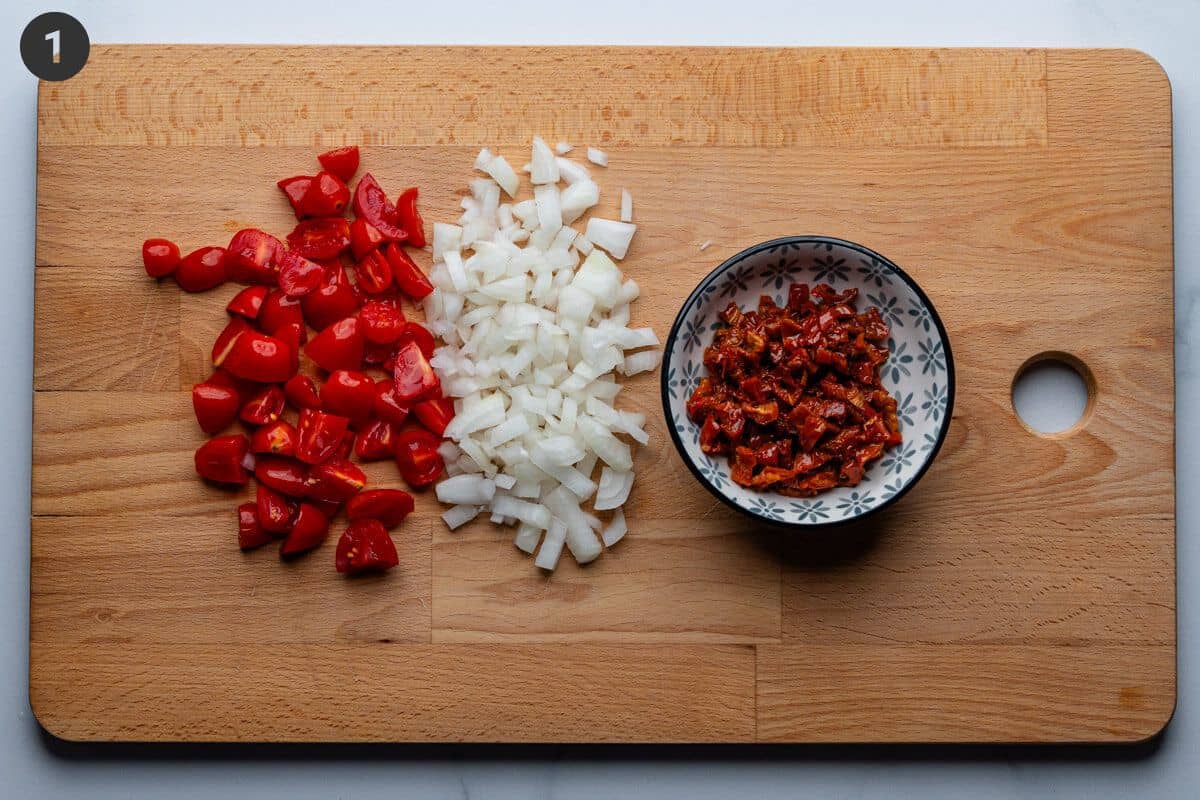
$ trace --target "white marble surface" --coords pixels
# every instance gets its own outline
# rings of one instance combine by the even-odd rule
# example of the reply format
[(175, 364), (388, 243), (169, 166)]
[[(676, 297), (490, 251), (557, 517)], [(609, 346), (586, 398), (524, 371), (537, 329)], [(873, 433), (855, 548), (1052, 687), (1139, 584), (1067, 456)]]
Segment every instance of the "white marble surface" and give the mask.
[[(749, 795), (757, 798), (960, 798), (1059, 797), (1118, 798), (1195, 797), (1200, 779), (1200, 672), (1200, 595), (1195, 580), (1200, 567), (1200, 507), (1195, 490), (1200, 464), (1200, 427), (1194, 398), (1200, 387), (1200, 234), (1195, 223), (1200, 207), (1200, 55), (1200, 2), (1010, 0), (1000, 3), (947, 3), (928, 0), (806, 3), (692, 0), (623, 2), (552, 4), (515, 0), (496, 12), (483, 0), (439, 4), (310, 0), (264, 3), (229, 0), (155, 4), (133, 1), (40, 3), (8, 0), (0, 11), (0, 101), (6, 110), (0, 120), (9, 176), (0, 199), (7, 290), (0, 296), (0, 345), (9, 385), (0, 396), (0, 449), (12, 456), (0, 462), (0, 498), (8, 523), (0, 540), (0, 712), (0, 798), (254, 798), (568, 798), (658, 797), (698, 799)], [(1141, 48), (1161, 61), (1173, 83), (1175, 116), (1176, 326), (1178, 485), (1179, 704), (1175, 720), (1158, 744), (1137, 750), (973, 748), (812, 749), (662, 748), (339, 748), (100, 749), (48, 745), (29, 712), (27, 686), (29, 451), (35, 128), (34, 82), (19, 60), (16, 42), (26, 21), (44, 10), (66, 10), (82, 20), (96, 42), (443, 43), (610, 43), (649, 44), (1110, 46)]]

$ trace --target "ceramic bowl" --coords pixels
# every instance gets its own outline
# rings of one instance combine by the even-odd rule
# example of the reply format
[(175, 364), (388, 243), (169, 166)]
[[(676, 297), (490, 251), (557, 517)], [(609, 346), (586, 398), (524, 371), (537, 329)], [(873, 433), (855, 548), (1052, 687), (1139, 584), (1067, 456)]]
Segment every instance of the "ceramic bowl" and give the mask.
[[(773, 525), (807, 529), (832, 526), (858, 520), (891, 506), (915, 485), (932, 464), (946, 436), (953, 407), (955, 387), (954, 366), (946, 331), (930, 300), (913, 279), (889, 259), (859, 244), (823, 236), (790, 236), (750, 247), (725, 261), (700, 282), (681, 307), (665, 343), (661, 384), (662, 401), (670, 433), (685, 464), (702, 484), (721, 501), (746, 514)], [(808, 499), (746, 489), (732, 482), (726, 457), (705, 455), (699, 447), (699, 425), (687, 419), (686, 401), (706, 372), (702, 357), (718, 326), (718, 314), (732, 301), (744, 310), (756, 307), (764, 293), (783, 306), (791, 283), (829, 284), (839, 291), (855, 286), (859, 289), (858, 309), (876, 306), (890, 327), (889, 358), (882, 370), (883, 385), (897, 400), (903, 441), (870, 464), (859, 486), (835, 488)]]

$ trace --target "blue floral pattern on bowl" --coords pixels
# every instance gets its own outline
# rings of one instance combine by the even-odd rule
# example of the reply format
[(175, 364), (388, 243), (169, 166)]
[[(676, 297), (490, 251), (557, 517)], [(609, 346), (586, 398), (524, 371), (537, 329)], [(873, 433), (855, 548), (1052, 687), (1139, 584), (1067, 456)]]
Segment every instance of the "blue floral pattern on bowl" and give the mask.
[[(954, 365), (945, 330), (931, 303), (910, 277), (888, 259), (857, 244), (821, 236), (793, 236), (761, 244), (737, 254), (711, 272), (683, 304), (665, 345), (662, 373), (662, 397), (673, 440), (689, 468), (714, 495), (743, 512), (775, 524), (813, 528), (854, 520), (897, 501), (922, 476), (935, 457), (949, 427), (954, 401)], [(839, 291), (854, 286), (860, 290), (859, 310), (874, 304), (891, 327), (890, 358), (881, 371), (884, 385), (896, 399), (904, 442), (873, 463), (858, 486), (837, 488), (810, 499), (751, 491), (732, 482), (725, 457), (713, 458), (700, 452), (698, 426), (686, 417), (686, 401), (704, 374), (703, 351), (712, 341), (719, 313), (731, 300), (744, 309), (756, 306), (762, 294), (782, 302), (791, 282), (828, 283)]]

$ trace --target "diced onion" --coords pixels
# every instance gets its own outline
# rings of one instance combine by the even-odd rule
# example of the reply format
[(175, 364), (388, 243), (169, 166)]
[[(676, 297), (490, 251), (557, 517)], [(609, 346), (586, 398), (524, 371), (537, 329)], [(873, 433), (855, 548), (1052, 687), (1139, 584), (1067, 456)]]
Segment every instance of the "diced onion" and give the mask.
[(564, 141), (559, 141), (555, 147), (555, 152), (559, 155), (564, 155), (570, 152), (573, 148), (570, 144)]
[(587, 159), (591, 162), (600, 166), (606, 167), (608, 164), (608, 158), (606, 153), (600, 149), (588, 146), (587, 151)]
[[(637, 283), (623, 275), (612, 259), (624, 257), (635, 233), (630, 192), (621, 190), (621, 221), (590, 218), (585, 235), (570, 225), (599, 203), (600, 188), (584, 166), (561, 157), (570, 147), (552, 148), (535, 137), (527, 170), (534, 196), (517, 199), (521, 180), (506, 159), (484, 148), (474, 166), (490, 177), (470, 180), (470, 195), (462, 199), (460, 225), (437, 223), (433, 227), (434, 266), (429, 275), (436, 288), (423, 302), (429, 328), (443, 340), (430, 361), (456, 411), (439, 449), (449, 476), (436, 485), (437, 498), (451, 506), (441, 516), (452, 530), (486, 512), (494, 524), (517, 525), (514, 542), (539, 568), (553, 570), (565, 545), (579, 564), (590, 562), (625, 535), (627, 527), (620, 507), (628, 500), (634, 480), (632, 442), (646, 444), (645, 416), (616, 406), (621, 385), (614, 376), (652, 369), (658, 364), (658, 338), (650, 328), (630, 328), (631, 305), (640, 292)], [(606, 166), (608, 157), (592, 148), (588, 160)], [(607, 523), (591, 512), (614, 512)], [(501, 189), (513, 201), (501, 203)]]

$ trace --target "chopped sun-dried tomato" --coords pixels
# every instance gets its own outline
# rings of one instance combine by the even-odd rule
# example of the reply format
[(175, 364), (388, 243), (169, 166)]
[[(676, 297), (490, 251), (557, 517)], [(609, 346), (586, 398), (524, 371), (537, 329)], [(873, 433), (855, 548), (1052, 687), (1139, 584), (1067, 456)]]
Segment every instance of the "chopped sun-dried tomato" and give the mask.
[(700, 446), (706, 454), (729, 456), (732, 481), (749, 488), (795, 496), (811, 496), (833, 487), (858, 485), (868, 465), (902, 440), (894, 399), (881, 384), (880, 369), (887, 359), (889, 328), (874, 306), (861, 313), (854, 310), (859, 290), (852, 288), (839, 293), (825, 283), (811, 287), (797, 283), (790, 287), (786, 307), (763, 295), (756, 310), (744, 311), (732, 302), (719, 316), (724, 323), (703, 355), (707, 373), (687, 401), (688, 417), (700, 425)]

